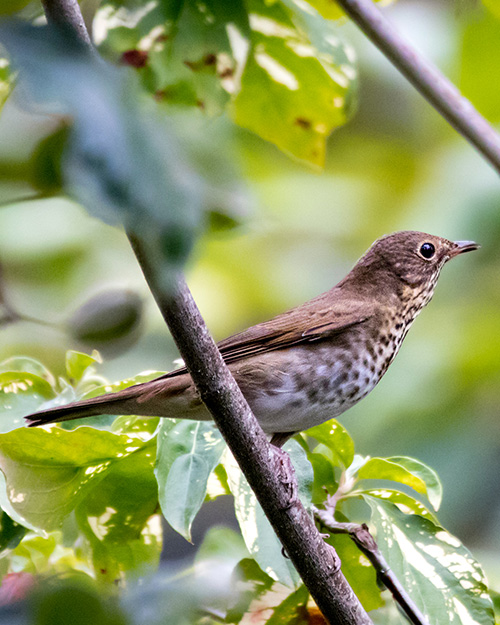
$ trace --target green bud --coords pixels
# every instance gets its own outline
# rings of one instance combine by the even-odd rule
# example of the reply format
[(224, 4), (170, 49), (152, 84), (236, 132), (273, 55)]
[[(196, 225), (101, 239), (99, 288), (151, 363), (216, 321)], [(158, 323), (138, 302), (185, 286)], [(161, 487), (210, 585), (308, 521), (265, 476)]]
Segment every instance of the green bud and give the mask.
[(66, 324), (69, 333), (80, 342), (88, 346), (102, 350), (110, 349), (116, 351), (127, 347), (137, 339), (143, 310), (143, 300), (136, 292), (126, 289), (116, 289), (100, 293), (92, 297), (75, 311)]

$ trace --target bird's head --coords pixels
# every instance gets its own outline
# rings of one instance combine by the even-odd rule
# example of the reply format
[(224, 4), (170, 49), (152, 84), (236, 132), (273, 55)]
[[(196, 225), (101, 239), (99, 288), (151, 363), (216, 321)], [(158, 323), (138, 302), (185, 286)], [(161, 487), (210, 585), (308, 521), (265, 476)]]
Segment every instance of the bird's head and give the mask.
[(478, 249), (479, 245), (472, 241), (452, 241), (439, 237), (416, 231), (400, 231), (383, 237), (377, 240), (359, 262), (358, 266), (381, 272), (382, 281), (384, 276), (394, 278), (400, 283), (404, 291), (410, 290), (422, 295), (424, 300), (423, 305), (430, 300), (441, 269), (448, 260), (460, 254)]

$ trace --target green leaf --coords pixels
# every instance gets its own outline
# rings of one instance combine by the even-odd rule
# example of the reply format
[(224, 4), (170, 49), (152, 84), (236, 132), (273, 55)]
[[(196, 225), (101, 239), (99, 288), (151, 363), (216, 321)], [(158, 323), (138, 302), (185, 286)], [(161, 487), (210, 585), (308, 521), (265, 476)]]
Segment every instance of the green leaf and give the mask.
[(349, 536), (341, 534), (332, 534), (325, 540), (335, 548), (342, 564), (342, 571), (352, 588), (355, 594), (359, 599), (365, 609), (369, 611), (376, 609), (384, 604), (378, 584), (375, 570), (366, 557), (361, 553), (359, 549)]
[(69, 379), (75, 383), (79, 382), (87, 369), (96, 363), (102, 362), (97, 352), (95, 352), (91, 355), (69, 349), (66, 354), (66, 372)]
[(383, 488), (378, 489), (366, 489), (353, 491), (347, 495), (347, 497), (370, 496), (380, 499), (384, 501), (388, 501), (398, 506), (401, 511), (407, 514), (417, 514), (431, 521), (436, 524), (438, 523), (436, 516), (432, 512), (427, 509), (423, 503), (411, 496), (398, 490)]
[(210, 113), (219, 113), (228, 101), (230, 86), (234, 81), (236, 66), (230, 36), (235, 30), (240, 38), (248, 38), (248, 17), (243, 0), (209, 0), (201, 4), (189, 1), (172, 3), (166, 0), (144, 7), (123, 7), (121, 2), (107, 1), (103, 3), (99, 17), (106, 25), (106, 36), (100, 47), (103, 52), (115, 56), (117, 51), (122, 53), (122, 62), (137, 68), (145, 87), (155, 94), (156, 99), (168, 105), (196, 107)]
[(2, 108), (10, 93), (13, 85), (14, 79), (12, 74), (12, 70), (8, 61), (3, 55), (0, 59), (0, 109)]
[(138, 374), (133, 377), (116, 382), (110, 383), (96, 387), (94, 387), (86, 392), (82, 397), (86, 399), (108, 393), (120, 391), (133, 385), (150, 381), (164, 374), (166, 372), (152, 370), (154, 371), (148, 371)]
[(125, 9), (114, 1), (105, 2), (99, 15), (106, 27), (106, 37), (101, 47), (110, 54), (122, 53), (122, 61), (136, 67), (145, 87), (155, 95), (156, 100), (169, 105), (197, 108), (212, 114), (228, 107), (236, 123), (256, 133), (294, 156), (319, 166), (323, 165), (326, 139), (334, 129), (345, 123), (352, 109), (356, 82), (356, 73), (351, 49), (343, 45), (334, 26), (313, 11), (293, 2), (284, 3), (255, 0), (248, 2), (221, 1), (172, 3), (165, 0), (155, 6)]
[(241, 0), (209, 0), (202, 5), (195, 2), (181, 2), (172, 12), (172, 3), (167, 0), (163, 0), (161, 10), (166, 18), (165, 25), (166, 38), (162, 46), (153, 46), (149, 54), (149, 65), (156, 78), (156, 89), (157, 97), (170, 104), (189, 104), (197, 106), (210, 113), (219, 113), (228, 101), (230, 91), (233, 86), (236, 69), (235, 53), (231, 44), (231, 33), (237, 31), (239, 37), (248, 37), (249, 26), (245, 2)]
[(431, 468), (422, 462), (413, 458), (402, 456), (393, 456), (386, 459), (402, 466), (414, 475), (418, 476), (424, 481), (426, 488), (426, 494), (435, 511), (437, 511), (441, 505), (443, 493), (442, 485), (436, 472)]
[(76, 625), (87, 623), (94, 625), (126, 625), (130, 622), (121, 606), (117, 605), (117, 601), (110, 601), (97, 592), (88, 580), (84, 581), (73, 574), (69, 579), (57, 580), (43, 584), (43, 591), (35, 592), (29, 605), (31, 613), (29, 622), (38, 625), (61, 624), (72, 623)]
[(424, 464), (419, 461), (412, 458), (398, 456), (389, 458), (371, 458), (358, 470), (358, 479), (367, 479), (390, 480), (402, 483), (427, 496), (436, 511), (439, 507), (442, 496), (442, 486), (436, 473)]
[(25, 535), (27, 531), (27, 529), (13, 520), (6, 512), (2, 511), (0, 514), (0, 553), (7, 549), (14, 549), (18, 545)]
[(23, 372), (27, 372), (43, 378), (52, 386), (54, 387), (56, 383), (53, 375), (42, 363), (35, 359), (23, 356), (14, 356), (3, 361), (0, 365), (0, 372), (12, 371)]
[(272, 616), (266, 621), (266, 625), (309, 625), (310, 622), (306, 607), (309, 597), (309, 593), (306, 587), (302, 586), (292, 593), (287, 596), (285, 600), (281, 602), (278, 606), (274, 607)]
[(50, 135), (39, 142), (34, 151), (31, 160), (31, 184), (44, 195), (49, 195), (59, 193), (63, 186), (63, 156), (68, 140), (70, 133), (70, 127), (66, 124), (63, 125)]
[(497, 18), (500, 19), (500, 4), (499, 0), (482, 0), (483, 5)]
[(330, 460), (324, 455), (315, 451), (308, 453), (308, 458), (313, 468), (314, 478), (312, 498), (312, 502), (316, 504), (322, 503), (325, 499), (327, 493), (332, 495), (338, 490), (338, 483), (335, 477), (334, 466)]
[(49, 382), (38, 375), (26, 372), (8, 371), (0, 373), (0, 432), (8, 432), (25, 424), (22, 417), (37, 410), (44, 402), (55, 397), (55, 391)]
[(170, 287), (171, 268), (179, 267), (185, 260), (191, 248), (198, 220), (202, 190), (200, 180), (191, 169), (176, 143), (171, 132), (145, 115), (141, 109), (139, 92), (129, 73), (98, 60), (76, 39), (50, 26), (33, 27), (25, 23), (12, 21), (0, 27), (0, 37), (19, 70), (19, 80), (27, 86), (31, 96), (52, 110), (57, 102), (57, 112), (72, 116), (73, 122), (62, 163), (64, 186), (67, 192), (83, 204), (90, 212), (108, 223), (121, 224), (148, 242), (148, 252), (160, 262), (167, 261), (162, 279)]
[(161, 548), (161, 524), (155, 513), (158, 506), (158, 490), (154, 473), (155, 451), (155, 441), (152, 442), (119, 461), (112, 464), (99, 484), (78, 505), (75, 510), (77, 522), (90, 544), (95, 575), (97, 580), (113, 583), (129, 575), (133, 578), (155, 570), (158, 566)]
[(296, 157), (321, 167), (324, 163), (326, 139), (333, 130), (346, 122), (351, 107), (356, 71), (337, 35), (326, 21), (322, 23), (322, 30), (315, 31), (314, 44), (304, 31), (293, 22), (294, 13), (289, 12), (281, 3), (267, 4), (258, 0), (252, 0), (248, 5), (252, 33), (250, 50), (241, 78), (241, 88), (232, 101), (231, 108), (233, 119), (241, 126), (276, 144), (282, 150)]
[(370, 506), (372, 513), (371, 522), (376, 530), (376, 538), (378, 546), (393, 571), (429, 622), (435, 625), (493, 625), (494, 621), (492, 603), (487, 591), (486, 580), (481, 567), (459, 540), (431, 521), (416, 514), (406, 515), (395, 504), (367, 495), (362, 496)]
[(144, 441), (147, 441), (155, 435), (160, 422), (160, 417), (145, 417), (124, 415), (115, 419), (110, 430), (117, 434), (126, 434), (131, 437), (137, 437)]
[(345, 428), (337, 420), (330, 420), (306, 431), (306, 434), (314, 438), (321, 443), (322, 443), (333, 453), (334, 459), (340, 466), (347, 468), (352, 464), (354, 457), (354, 442)]
[(0, 502), (10, 514), (9, 506), (16, 512), (15, 521), (48, 531), (60, 527), (64, 519), (74, 508), (102, 479), (113, 463), (122, 459), (138, 449), (137, 439), (133, 440), (125, 435), (121, 436), (84, 426), (70, 432), (57, 427), (47, 430), (43, 428), (19, 429), (0, 435), (0, 467), (6, 479), (6, 491), (0, 491)]
[(222, 463), (226, 471), (230, 490), (234, 497), (235, 513), (247, 548), (261, 568), (265, 572), (274, 579), (289, 587), (296, 587), (301, 580), (295, 568), (289, 559), (284, 557), (282, 551), (282, 546), (249, 485), (231, 454), (227, 449), (222, 458)]
[(160, 425), (158, 440), (158, 457), (155, 472), (158, 482), (160, 506), (166, 519), (172, 527), (188, 540), (191, 541), (191, 525), (205, 498), (207, 491), (207, 483), (211, 473), (217, 465), (225, 446), (220, 434), (213, 423), (181, 420), (177, 422), (164, 419)]

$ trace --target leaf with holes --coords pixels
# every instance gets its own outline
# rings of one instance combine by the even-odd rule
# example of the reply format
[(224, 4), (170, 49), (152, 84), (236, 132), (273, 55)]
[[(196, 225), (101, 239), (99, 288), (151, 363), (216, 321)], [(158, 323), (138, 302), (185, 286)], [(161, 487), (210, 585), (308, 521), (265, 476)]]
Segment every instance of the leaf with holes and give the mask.
[(236, 94), (231, 105), (232, 118), (239, 124), (275, 144), (282, 150), (300, 159), (321, 167), (324, 163), (326, 140), (332, 131), (346, 122), (351, 111), (356, 82), (356, 71), (350, 50), (345, 47), (327, 22), (322, 22), (322, 29), (315, 29), (314, 36), (309, 36), (306, 30), (298, 27), (294, 11), (289, 11), (280, 3), (267, 4), (258, 0), (252, 0), (249, 4), (251, 33), (250, 51), (241, 76), (241, 88)]

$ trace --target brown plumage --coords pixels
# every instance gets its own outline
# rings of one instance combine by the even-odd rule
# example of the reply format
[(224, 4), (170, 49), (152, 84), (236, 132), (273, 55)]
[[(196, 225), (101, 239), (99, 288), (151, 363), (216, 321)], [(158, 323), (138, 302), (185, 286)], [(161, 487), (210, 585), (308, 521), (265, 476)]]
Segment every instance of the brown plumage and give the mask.
[[(265, 432), (271, 434), (273, 443), (280, 445), (295, 433), (339, 415), (354, 405), (374, 388), (394, 358), (414, 318), (431, 299), (441, 268), (450, 258), (479, 247), (472, 241), (455, 242), (419, 232), (405, 231), (386, 236), (376, 241), (345, 278), (332, 289), (308, 302), (219, 342), (219, 349)], [(32, 426), (102, 414), (123, 414), (204, 420), (212, 418), (200, 399), (186, 369), (181, 368), (144, 384), (139, 384), (118, 392), (42, 411), (26, 417)]]

